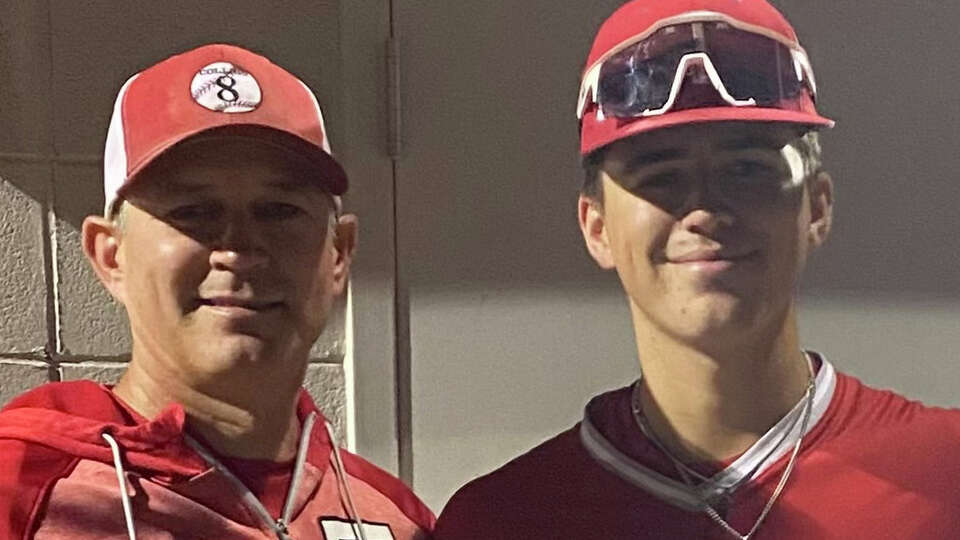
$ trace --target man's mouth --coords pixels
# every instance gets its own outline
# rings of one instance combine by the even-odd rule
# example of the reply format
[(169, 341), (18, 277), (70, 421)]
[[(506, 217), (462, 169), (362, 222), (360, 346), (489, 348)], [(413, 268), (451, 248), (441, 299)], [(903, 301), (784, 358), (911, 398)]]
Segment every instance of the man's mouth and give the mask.
[(247, 298), (227, 296), (215, 296), (211, 297), (203, 297), (198, 299), (200, 305), (204, 306), (228, 309), (235, 309), (255, 311), (263, 311), (275, 308), (281, 306), (282, 302), (278, 300), (268, 299)]

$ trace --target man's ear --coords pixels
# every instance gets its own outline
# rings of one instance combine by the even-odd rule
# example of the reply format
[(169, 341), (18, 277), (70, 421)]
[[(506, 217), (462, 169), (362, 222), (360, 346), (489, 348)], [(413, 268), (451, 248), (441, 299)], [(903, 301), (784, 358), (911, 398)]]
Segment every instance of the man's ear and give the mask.
[(588, 251), (600, 267), (604, 269), (612, 269), (614, 265), (605, 224), (605, 216), (601, 203), (588, 196), (581, 194), (578, 200), (578, 219), (581, 231)]
[(358, 234), (358, 218), (352, 214), (344, 214), (337, 218), (335, 233), (333, 237), (334, 256), (332, 277), (334, 281), (335, 293), (339, 295), (345, 291), (348, 282), (349, 272), (355, 251)]
[(832, 228), (833, 219), (834, 191), (832, 177), (826, 172), (820, 172), (809, 182), (809, 195), (811, 219), (808, 235), (810, 249), (817, 249), (825, 243)]
[(105, 218), (98, 216), (88, 216), (84, 221), (82, 227), (82, 245), (83, 251), (100, 281), (115, 298), (122, 303), (124, 302), (123, 271), (119, 256), (120, 240), (120, 232), (116, 224)]

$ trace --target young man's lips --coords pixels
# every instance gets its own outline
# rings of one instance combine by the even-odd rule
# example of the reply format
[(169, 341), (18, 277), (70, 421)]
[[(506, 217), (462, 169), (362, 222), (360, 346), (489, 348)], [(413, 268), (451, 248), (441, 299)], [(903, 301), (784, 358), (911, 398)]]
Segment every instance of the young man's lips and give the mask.
[(698, 272), (706, 272), (710, 273), (727, 271), (753, 259), (757, 252), (749, 252), (741, 254), (727, 254), (714, 252), (712, 253), (690, 253), (680, 257), (668, 259), (668, 262), (683, 268), (688, 268)]
[(721, 251), (709, 250), (697, 250), (674, 257), (668, 257), (668, 262), (676, 264), (684, 264), (734, 262), (749, 258), (755, 254), (755, 252), (729, 253)]

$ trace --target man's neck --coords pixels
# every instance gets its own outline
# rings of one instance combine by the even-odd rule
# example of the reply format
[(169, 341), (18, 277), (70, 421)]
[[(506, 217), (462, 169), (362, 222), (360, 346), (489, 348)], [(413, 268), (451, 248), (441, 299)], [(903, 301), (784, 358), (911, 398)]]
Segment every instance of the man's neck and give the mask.
[(807, 360), (798, 345), (794, 315), (792, 309), (780, 332), (764, 340), (728, 351), (716, 350), (706, 352), (659, 335), (652, 339), (641, 339), (649, 334), (638, 332), (638, 347), (643, 375), (640, 402), (647, 424), (662, 444), (676, 457), (687, 462), (720, 462), (741, 454), (751, 446), (796, 405), (804, 396), (810, 376)]
[(172, 374), (143, 369), (135, 355), (126, 372), (113, 389), (114, 393), (135, 411), (147, 418), (153, 418), (171, 403), (180, 404), (185, 409), (188, 431), (202, 439), (218, 454), (234, 458), (286, 461), (295, 457), (300, 425), (296, 413), (299, 386), (288, 385), (293, 390), (287, 391), (262, 381), (257, 391), (244, 391), (244, 383), (232, 384), (224, 379), (217, 385), (226, 391), (196, 388), (185, 383)]

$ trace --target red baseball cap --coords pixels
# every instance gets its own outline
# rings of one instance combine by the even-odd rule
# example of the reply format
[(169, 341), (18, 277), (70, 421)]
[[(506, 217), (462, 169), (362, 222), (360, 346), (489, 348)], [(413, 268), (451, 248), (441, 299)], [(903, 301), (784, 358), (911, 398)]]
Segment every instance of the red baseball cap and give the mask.
[(348, 188), (347, 176), (341, 165), (332, 156), (322, 112), (314, 94), (300, 79), (264, 57), (239, 47), (225, 44), (210, 44), (170, 57), (131, 77), (122, 87), (116, 100), (104, 151), (104, 177), (105, 211), (108, 216), (121, 193), (151, 161), (178, 143), (194, 136), (222, 130), (234, 132), (242, 131), (245, 136), (260, 137), (305, 155), (319, 166), (327, 189), (334, 195), (342, 195)]
[[(713, 21), (724, 21), (765, 36), (802, 51), (795, 31), (783, 15), (765, 0), (634, 0), (622, 6), (609, 17), (599, 29), (588, 57), (582, 81), (604, 60), (627, 44), (641, 40), (655, 31), (676, 22)], [(615, 141), (644, 132), (684, 124), (721, 121), (785, 122), (811, 129), (833, 126), (834, 122), (818, 114), (814, 104), (814, 96), (809, 92), (804, 92), (795, 98), (782, 101), (773, 105), (746, 107), (710, 104), (705, 106), (672, 110), (660, 115), (631, 118), (604, 117), (597, 114), (597, 104), (589, 104), (582, 113), (581, 126), (581, 154), (585, 156)], [(584, 84), (581, 88), (581, 102), (584, 98)]]

